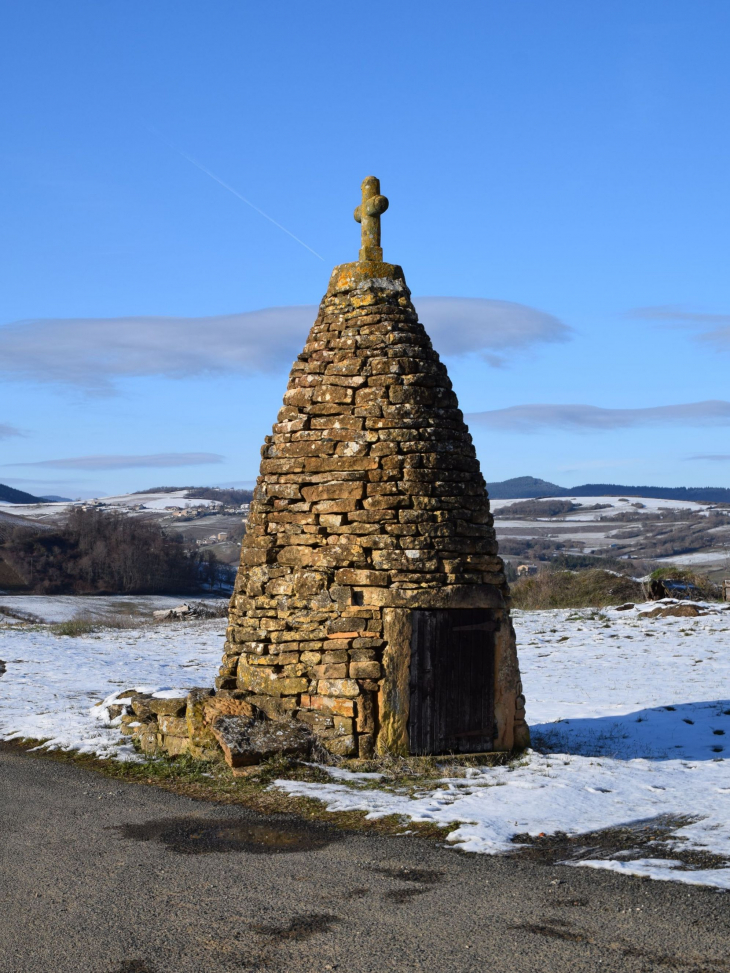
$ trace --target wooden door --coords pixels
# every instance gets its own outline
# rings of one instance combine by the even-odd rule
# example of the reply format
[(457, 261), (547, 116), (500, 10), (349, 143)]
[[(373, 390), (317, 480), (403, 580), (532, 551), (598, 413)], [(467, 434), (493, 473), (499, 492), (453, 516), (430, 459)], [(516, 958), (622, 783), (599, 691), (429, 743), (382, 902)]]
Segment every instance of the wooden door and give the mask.
[(486, 609), (413, 610), (410, 673), (409, 747), (411, 754), (472, 753), (492, 750), (494, 736), (494, 636), (497, 626), (491, 610)]

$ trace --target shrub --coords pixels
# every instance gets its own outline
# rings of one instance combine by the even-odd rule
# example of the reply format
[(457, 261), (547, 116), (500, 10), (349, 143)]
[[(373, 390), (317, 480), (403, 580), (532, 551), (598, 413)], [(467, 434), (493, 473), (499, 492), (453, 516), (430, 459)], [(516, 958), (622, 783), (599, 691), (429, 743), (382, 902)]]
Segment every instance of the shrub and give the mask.
[(652, 572), (650, 576), (651, 581), (673, 581), (683, 583), (697, 590), (690, 593), (693, 598), (700, 600), (720, 600), (722, 596), (722, 587), (704, 575), (699, 574), (688, 568), (682, 568), (671, 565), (667, 565), (659, 568)]
[(537, 575), (521, 578), (510, 588), (514, 607), (529, 610), (560, 608), (602, 607), (629, 602), (644, 602), (646, 597), (641, 582), (600, 569), (591, 569), (578, 572), (566, 571), (543, 571)]
[(54, 634), (62, 636), (76, 637), (93, 632), (99, 627), (89, 618), (81, 617), (65, 621), (51, 626), (51, 630)]

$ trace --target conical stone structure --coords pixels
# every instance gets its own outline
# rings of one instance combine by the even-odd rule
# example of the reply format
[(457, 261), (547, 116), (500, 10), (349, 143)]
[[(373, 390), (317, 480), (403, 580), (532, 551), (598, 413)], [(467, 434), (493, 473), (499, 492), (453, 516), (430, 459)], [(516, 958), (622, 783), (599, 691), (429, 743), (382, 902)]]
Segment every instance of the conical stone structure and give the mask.
[(388, 206), (374, 177), (363, 182), (363, 202), (354, 215), (363, 226), (360, 261), (336, 267), (303, 350), (293, 366), (279, 416), (262, 448), (262, 461), (241, 554), (217, 690), (231, 690), (275, 719), (296, 718), (309, 724), (327, 749), (336, 754), (368, 756), (375, 751), (416, 752), (508, 750), (529, 742), (503, 563), (499, 559), (485, 483), (447, 372), (417, 316), (401, 267), (382, 262), (380, 215)]

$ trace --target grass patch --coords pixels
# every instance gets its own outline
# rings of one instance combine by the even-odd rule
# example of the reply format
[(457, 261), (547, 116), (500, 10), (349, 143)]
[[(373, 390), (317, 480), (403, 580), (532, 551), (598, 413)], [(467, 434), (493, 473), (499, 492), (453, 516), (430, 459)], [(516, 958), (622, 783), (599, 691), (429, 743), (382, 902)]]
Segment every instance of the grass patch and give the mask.
[(522, 578), (511, 586), (512, 603), (516, 609), (535, 610), (561, 608), (598, 608), (630, 602), (644, 602), (646, 597), (642, 583), (626, 576), (620, 576), (601, 569), (593, 569), (578, 572), (546, 570), (535, 576)]
[(139, 619), (127, 614), (119, 614), (101, 617), (95, 617), (90, 615), (82, 614), (75, 618), (67, 621), (50, 625), (49, 629), (54, 635), (73, 637), (78, 637), (104, 629), (123, 630), (139, 629), (145, 626)]

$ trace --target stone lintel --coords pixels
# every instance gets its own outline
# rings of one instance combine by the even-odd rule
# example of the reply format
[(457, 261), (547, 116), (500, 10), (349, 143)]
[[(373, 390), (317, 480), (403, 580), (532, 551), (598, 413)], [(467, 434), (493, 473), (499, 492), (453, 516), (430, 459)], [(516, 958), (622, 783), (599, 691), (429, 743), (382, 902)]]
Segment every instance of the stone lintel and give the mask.
[(505, 609), (505, 603), (501, 590), (495, 585), (467, 584), (463, 585), (446, 585), (435, 588), (410, 588), (354, 587), (353, 591), (362, 596), (362, 605), (366, 607), (372, 606), (384, 608), (393, 607), (416, 609), (471, 608)]

